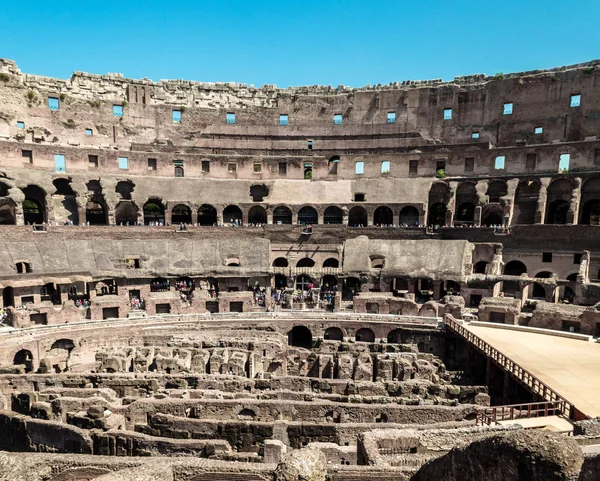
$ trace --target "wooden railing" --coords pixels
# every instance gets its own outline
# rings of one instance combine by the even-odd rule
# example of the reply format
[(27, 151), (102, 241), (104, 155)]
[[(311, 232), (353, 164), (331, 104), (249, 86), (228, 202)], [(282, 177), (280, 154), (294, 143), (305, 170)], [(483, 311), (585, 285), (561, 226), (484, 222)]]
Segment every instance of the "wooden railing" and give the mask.
[(539, 396), (545, 401), (549, 403), (558, 403), (561, 409), (560, 413), (565, 415), (572, 419), (576, 420), (587, 419), (585, 415), (576, 410), (575, 406), (564, 398), (551, 388), (525, 369), (500, 352), (488, 343), (467, 329), (451, 316), (446, 316), (445, 321), (446, 327), (462, 337), (477, 349), (503, 369), (530, 391)]
[(543, 417), (565, 414), (565, 401), (549, 401), (501, 406), (495, 406), (482, 409), (477, 412), (476, 425), (488, 425), (497, 424), (501, 421), (524, 419)]

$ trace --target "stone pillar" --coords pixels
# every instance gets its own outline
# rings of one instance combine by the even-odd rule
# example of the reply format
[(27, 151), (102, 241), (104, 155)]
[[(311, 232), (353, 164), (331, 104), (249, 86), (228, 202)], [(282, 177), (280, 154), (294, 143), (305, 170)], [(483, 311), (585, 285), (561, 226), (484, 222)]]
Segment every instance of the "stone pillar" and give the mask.
[(581, 198), (581, 189), (582, 181), (581, 177), (577, 177), (573, 179), (574, 183), (570, 201), (569, 209), (567, 213), (567, 224), (571, 224), (574, 225), (578, 224), (578, 218), (579, 206)]
[(298, 223), (298, 212), (297, 210), (293, 210), (292, 213), (292, 223), (293, 225), (297, 225)]
[(512, 220), (514, 211), (515, 198), (517, 187), (520, 179), (516, 178), (507, 181), (507, 194), (503, 197), (504, 217), (504, 226), (508, 226), (512, 224)]
[(477, 205), (475, 208), (474, 217), (474, 225), (478, 227), (481, 226), (482, 207), (481, 205)]
[(110, 225), (116, 225), (116, 210), (114, 205), (110, 203), (106, 202), (107, 214), (107, 224)]
[(551, 179), (546, 177), (539, 180), (541, 184), (538, 197), (538, 202), (535, 217), (534, 224), (543, 224), (545, 221), (546, 208), (547, 194), (547, 189), (550, 183)]
[(199, 206), (195, 204), (193, 204), (189, 206), (191, 210), (191, 222), (193, 225), (197, 225), (198, 221), (198, 208)]
[(454, 226), (454, 216), (456, 208), (456, 190), (458, 186), (458, 182), (452, 180), (449, 184), (449, 198), (447, 206), (446, 217), (446, 225), (450, 226)]
[(222, 225), (224, 224), (224, 220), (223, 216), (224, 208), (222, 207), (215, 207), (217, 212), (217, 225)]
[(172, 210), (173, 206), (169, 203), (167, 203), (165, 210), (165, 225), (169, 225), (171, 224), (172, 214)]
[(440, 300), (441, 296), (442, 289), (442, 285), (444, 281), (434, 281), (433, 286), (434, 286), (433, 293), (433, 300), (437, 301)]
[(273, 223), (273, 212), (271, 208), (267, 209), (267, 223), (268, 225), (272, 225)]

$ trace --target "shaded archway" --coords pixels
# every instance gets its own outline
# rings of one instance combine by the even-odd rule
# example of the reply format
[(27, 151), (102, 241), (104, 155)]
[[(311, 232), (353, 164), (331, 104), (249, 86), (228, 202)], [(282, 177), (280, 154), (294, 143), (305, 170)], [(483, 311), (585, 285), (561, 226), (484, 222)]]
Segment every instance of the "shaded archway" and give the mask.
[(100, 202), (89, 200), (86, 205), (86, 221), (91, 225), (107, 225), (107, 210), (104, 204)]
[(546, 204), (547, 206), (545, 222), (547, 224), (566, 224), (568, 220), (568, 215), (569, 205), (572, 195), (573, 185), (569, 179), (565, 178), (559, 178), (551, 183), (547, 190), (547, 199)]
[(0, 199), (0, 225), (16, 225), (16, 211), (14, 202), (10, 199)]
[[(582, 207), (581, 212), (581, 219), (580, 224), (585, 225), (600, 225), (600, 200), (596, 199), (587, 201)], [(0, 224), (1, 222), (1, 216), (0, 218)]]
[(456, 199), (455, 204), (457, 207), (454, 216), (455, 223), (460, 224), (472, 224), (474, 220), (475, 205), (479, 202), (475, 182), (463, 182), (458, 187), (456, 191)]
[(305, 326), (294, 326), (288, 333), (288, 344), (292, 346), (308, 349), (312, 349), (312, 334), (310, 330)]
[(486, 272), (487, 267), (489, 263), (485, 261), (480, 261), (476, 263), (475, 264), (473, 268), (473, 273), (476, 274), (485, 274)]
[(522, 262), (517, 260), (514, 260), (507, 263), (504, 267), (503, 274), (506, 275), (516, 276), (520, 276), (527, 273), (527, 269), (526, 265)]
[(4, 308), (9, 307), (13, 307), (15, 306), (14, 297), (14, 291), (13, 287), (9, 286), (3, 289), (2, 294), (3, 304)]
[(499, 203), (501, 198), (506, 195), (508, 190), (506, 182), (501, 180), (494, 180), (488, 183), (488, 188), (486, 194), (488, 197), (488, 203)]
[(267, 225), (267, 213), (265, 209), (261, 206), (254, 206), (249, 210), (248, 217), (248, 224), (258, 224)]
[(290, 209), (284, 206), (279, 206), (274, 209), (273, 214), (273, 224), (292, 224), (292, 214)]
[[(533, 283), (531, 291), (531, 297), (539, 299), (545, 299), (546, 295), (546, 290), (544, 285), (537, 283)], [(538, 278), (550, 278), (554, 275), (548, 271), (543, 271), (538, 273), (533, 277)]]
[(484, 207), (482, 212), (481, 225), (484, 226), (503, 225), (503, 211), (502, 207), (498, 204), (489, 204)]
[(355, 294), (361, 290), (361, 283), (359, 279), (355, 277), (349, 277), (344, 279), (342, 291), (342, 300), (347, 301), (352, 301)]
[(361, 328), (356, 332), (355, 339), (356, 341), (361, 342), (375, 342), (375, 335), (373, 331), (371, 329), (367, 328)]
[(348, 225), (352, 227), (358, 227), (362, 226), (363, 227), (368, 225), (368, 217), (367, 212), (362, 206), (356, 206), (349, 210)]
[(225, 208), (223, 212), (223, 222), (226, 224), (236, 224), (241, 225), (243, 217), (242, 212), (240, 208), (234, 205), (230, 205)]
[(343, 330), (338, 327), (328, 327), (324, 332), (324, 339), (327, 340), (343, 341)]
[(165, 224), (164, 207), (160, 201), (156, 200), (149, 200), (143, 207), (144, 223), (147, 225), (151, 223), (156, 223)]
[(298, 215), (298, 224), (318, 224), (318, 213), (314, 208), (309, 206), (305, 206), (299, 210)]
[(16, 353), (13, 359), (13, 365), (23, 365), (27, 373), (33, 371), (33, 356), (31, 351), (23, 349)]
[(589, 179), (583, 183), (581, 190), (580, 211), (580, 224), (591, 225), (600, 225), (600, 177), (595, 177)]
[(289, 264), (287, 259), (283, 257), (279, 257), (274, 260), (272, 265), (274, 266), (272, 267), (281, 267), (283, 268), (288, 267)]
[[(435, 182), (432, 186), (429, 192), (428, 199), (428, 203), (429, 207), (428, 212), (428, 225), (437, 226), (442, 226), (446, 225), (446, 213), (447, 207), (450, 197), (450, 193), (449, 186), (444, 182)], [(468, 186), (463, 187), (465, 190)]]
[(429, 210), (428, 217), (428, 225), (433, 226), (444, 226), (446, 223), (446, 211), (447, 209), (445, 204), (441, 203), (436, 203), (431, 206)]
[(381, 206), (376, 209), (374, 213), (374, 225), (379, 225), (390, 226), (394, 224), (393, 213), (389, 207), (385, 206)]
[(134, 182), (126, 181), (119, 181), (116, 186), (115, 191), (119, 196), (123, 200), (131, 200), (131, 195), (134, 190), (135, 186)]
[(405, 206), (400, 212), (399, 224), (402, 226), (414, 226), (419, 225), (419, 211), (413, 206)]
[(339, 260), (334, 258), (329, 258), (325, 260), (323, 264), (323, 268), (339, 268)]
[(472, 224), (474, 220), (475, 205), (470, 202), (465, 202), (460, 205), (457, 209), (455, 215), (455, 220), (457, 223)]
[(187, 205), (179, 204), (174, 206), (171, 212), (171, 224), (192, 224), (191, 209)]
[(276, 274), (274, 280), (275, 284), (275, 288), (278, 289), (286, 288), (287, 286), (287, 277), (284, 275), (280, 274)]
[(206, 204), (202, 204), (198, 210), (198, 224), (201, 226), (212, 226), (217, 224), (217, 210), (211, 205)]
[(569, 203), (564, 200), (556, 200), (549, 205), (548, 210), (546, 215), (545, 224), (556, 224), (563, 225), (567, 223), (567, 216), (569, 208)]
[(343, 214), (342, 210), (338, 207), (334, 206), (329, 206), (331, 207), (326, 208), (324, 212), (324, 224), (343, 224)]
[(22, 190), (25, 195), (25, 199), (23, 203), (24, 220), (26, 224), (41, 224), (47, 221), (46, 206), (46, 194), (43, 189), (35, 185), (29, 185)]
[(309, 276), (304, 274), (296, 277), (296, 289), (303, 292), (308, 291), (313, 282), (312, 278)]
[(123, 201), (118, 204), (115, 210), (115, 221), (117, 225), (136, 225), (137, 223), (138, 210), (136, 205), (130, 201)]
[(314, 267), (316, 262), (312, 259), (308, 257), (305, 257), (297, 261), (296, 266), (297, 267)]
[(521, 180), (518, 185), (515, 195), (512, 222), (513, 225), (522, 224), (534, 224), (538, 201), (540, 186), (539, 181), (535, 180)]

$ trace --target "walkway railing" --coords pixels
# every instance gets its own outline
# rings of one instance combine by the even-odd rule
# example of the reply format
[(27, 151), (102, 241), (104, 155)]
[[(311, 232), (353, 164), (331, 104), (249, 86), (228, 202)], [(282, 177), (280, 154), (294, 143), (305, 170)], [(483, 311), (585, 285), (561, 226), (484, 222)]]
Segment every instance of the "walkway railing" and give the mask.
[(467, 329), (455, 319), (451, 316), (446, 316), (445, 321), (446, 327), (462, 337), (477, 349), (503, 369), (533, 393), (538, 395), (543, 399), (551, 403), (558, 402), (561, 409), (560, 413), (566, 415), (570, 418), (576, 420), (587, 419), (587, 416), (577, 410), (576, 407), (531, 373), (500, 352), (488, 343)]
[(565, 401), (553, 401), (549, 402), (541, 402), (500, 406), (495, 406), (479, 410), (477, 413), (476, 425), (486, 425), (497, 424), (501, 421), (524, 419), (553, 416), (564, 414), (565, 410)]

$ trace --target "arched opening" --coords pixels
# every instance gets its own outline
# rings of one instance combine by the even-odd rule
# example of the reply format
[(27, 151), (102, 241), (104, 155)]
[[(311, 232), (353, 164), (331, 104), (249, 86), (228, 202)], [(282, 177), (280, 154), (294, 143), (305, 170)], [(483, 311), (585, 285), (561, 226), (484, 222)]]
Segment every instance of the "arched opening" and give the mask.
[(315, 266), (315, 261), (309, 257), (305, 257), (297, 261), (296, 266), (297, 267), (305, 267), (309, 268)]
[(276, 273), (274, 283), (275, 281), (275, 288), (278, 289), (283, 289), (287, 288), (287, 277), (281, 274), (277, 274)]
[(446, 211), (447, 209), (445, 204), (441, 203), (436, 203), (431, 206), (429, 210), (428, 219), (428, 225), (433, 226), (442, 226), (446, 225)]
[(372, 255), (374, 256), (370, 256), (371, 268), (372, 269), (383, 269), (385, 266), (385, 257), (380, 255)]
[(238, 418), (239, 420), (243, 420), (250, 421), (256, 419), (256, 412), (250, 409), (246, 408), (241, 410), (238, 414)]
[(0, 225), (16, 225), (16, 212), (14, 202), (10, 199), (4, 199), (0, 201)]
[(465, 202), (460, 205), (457, 210), (455, 214), (455, 221), (460, 224), (472, 224), (474, 220), (475, 205), (470, 202)]
[(318, 216), (317, 212), (314, 208), (309, 206), (305, 206), (299, 210), (298, 215), (298, 224), (318, 224)]
[(47, 283), (40, 289), (41, 299), (43, 301), (51, 301), (53, 305), (61, 305), (61, 292), (59, 288), (53, 283)]
[(71, 186), (71, 180), (63, 178), (58, 178), (53, 181), (53, 184), (56, 189), (53, 195), (70, 196), (74, 196), (77, 194), (73, 190)]
[(118, 204), (115, 210), (115, 221), (117, 225), (137, 225), (137, 220), (138, 210), (134, 203), (129, 201), (125, 201)]
[(567, 223), (567, 215), (569, 208), (569, 202), (562, 200), (556, 200), (550, 204), (546, 217), (545, 224), (556, 224), (563, 225)]
[(45, 214), (44, 210), (42, 206), (36, 199), (26, 198), (22, 204), (24, 216), (24, 220), (25, 224), (40, 224), (44, 223), (45, 218)]
[(192, 222), (191, 211), (189, 207), (183, 204), (179, 204), (174, 206), (171, 212), (171, 224), (191, 224)]
[(507, 275), (516, 276), (520, 276), (527, 273), (527, 268), (523, 262), (514, 260), (507, 263), (504, 267), (503, 275)]
[(338, 327), (328, 327), (324, 332), (324, 339), (326, 340), (343, 341), (343, 330)]
[(237, 225), (241, 225), (243, 217), (242, 212), (240, 208), (234, 205), (230, 205), (225, 208), (223, 212), (223, 219), (224, 223), (234, 224)]
[(164, 225), (165, 223), (164, 207), (160, 201), (156, 200), (150, 200), (143, 206), (144, 222), (146, 225), (153, 224), (159, 224)]
[(228, 256), (225, 261), (225, 265), (231, 267), (240, 267), (240, 261), (239, 257), (233, 256)]
[[(544, 285), (537, 283), (533, 283), (533, 287), (531, 293), (531, 297), (539, 299), (545, 299), (546, 295), (546, 290)], [(552, 278), (553, 274), (548, 271), (542, 271), (533, 276), (536, 278), (542, 278), (546, 279), (548, 278)]]
[(73, 348), (74, 350), (75, 346), (74, 342), (70, 339), (59, 339), (55, 341), (54, 341), (52, 345), (51, 346), (51, 350), (64, 350), (70, 352)]
[(288, 333), (288, 344), (292, 346), (308, 349), (312, 349), (312, 334), (310, 330), (305, 326), (294, 326)]
[(600, 200), (593, 199), (588, 201), (583, 205), (580, 224), (587, 225), (600, 225)]
[(324, 212), (324, 224), (334, 224), (338, 225), (343, 223), (343, 213), (341, 209), (335, 206), (331, 206), (326, 208)]
[(535, 216), (537, 208), (540, 185), (537, 180), (523, 180), (518, 184), (515, 196), (512, 224), (534, 224), (535, 220)]
[(2, 292), (2, 294), (3, 304), (4, 308), (10, 307), (14, 307), (15, 306), (14, 297), (14, 291), (13, 287), (8, 286), (10, 287), (5, 287)]
[(339, 260), (334, 258), (329, 258), (325, 260), (323, 264), (323, 268), (339, 268)]
[(401, 334), (402, 336), (402, 330), (400, 329), (394, 329), (388, 333), (387, 338), (387, 343), (390, 344), (398, 344), (402, 343)]
[(488, 197), (488, 203), (499, 203), (501, 198), (506, 195), (508, 190), (506, 182), (500, 180), (491, 181), (488, 185), (488, 188), (486, 194)]
[(272, 267), (279, 267), (284, 268), (288, 267), (289, 264), (287, 259), (283, 257), (279, 257), (274, 260), (272, 265), (274, 266)]
[(336, 276), (332, 275), (324, 275), (322, 279), (322, 286), (327, 290), (329, 290), (336, 286), (337, 286), (337, 280)]
[(248, 222), (251, 224), (256, 224), (267, 225), (267, 212), (263, 207), (259, 206), (254, 206), (249, 210), (248, 217)]
[(356, 341), (361, 342), (375, 342), (375, 335), (373, 331), (371, 329), (367, 328), (361, 328), (356, 332), (355, 339)]
[(0, 182), (0, 197), (4, 197), (8, 196), (9, 186), (6, 184), (2, 182)]
[(415, 207), (411, 206), (405, 206), (400, 212), (399, 225), (411, 227), (412, 226), (419, 226), (419, 211)]
[(461, 290), (460, 284), (455, 281), (451, 280), (448, 280), (443, 282), (441, 296), (442, 298), (447, 295), (459, 295)]
[(91, 225), (107, 225), (107, 213), (104, 204), (99, 202), (90, 200), (86, 205), (86, 221)]
[(393, 212), (389, 207), (385, 206), (381, 206), (376, 209), (374, 213), (374, 225), (383, 226), (391, 226), (394, 224), (393, 217)]
[(250, 187), (250, 195), (254, 202), (262, 202), (269, 194), (269, 188), (264, 184), (255, 184)]
[(473, 273), (476, 274), (486, 274), (486, 270), (489, 263), (485, 261), (479, 261), (474, 265), (473, 269)]
[(421, 278), (415, 280), (415, 289), (414, 287), (415, 295), (415, 299), (417, 303), (423, 303), (427, 302), (433, 298), (434, 288), (433, 280), (429, 278)]
[(201, 226), (212, 226), (217, 224), (217, 211), (212, 205), (204, 204), (199, 207), (198, 213), (198, 224)]
[(482, 214), (481, 225), (488, 226), (503, 225), (503, 210), (501, 206), (497, 204), (489, 204), (484, 207)]
[(352, 227), (364, 227), (368, 225), (368, 217), (367, 212), (362, 206), (356, 206), (349, 210), (348, 221), (348, 225)]
[(338, 173), (338, 166), (340, 159), (340, 157), (336, 155), (331, 157), (328, 162), (328, 171), (329, 175), (337, 175)]
[(22, 349), (16, 353), (13, 359), (13, 364), (18, 366), (19, 365), (23, 365), (26, 373), (33, 371), (33, 356), (30, 350)]
[(359, 292), (361, 288), (361, 283), (359, 279), (355, 277), (349, 277), (344, 280), (342, 291), (342, 300), (347, 301), (352, 301), (357, 292)]
[(279, 206), (274, 209), (273, 214), (273, 224), (292, 224), (292, 214), (289, 208), (283, 206)]
[(303, 274), (296, 277), (296, 289), (302, 292), (304, 292), (310, 290), (311, 286), (314, 286), (313, 281), (311, 277)]
[(133, 182), (127, 181), (119, 181), (116, 186), (115, 190), (119, 197), (123, 200), (131, 200), (131, 195), (134, 191), (135, 185)]

